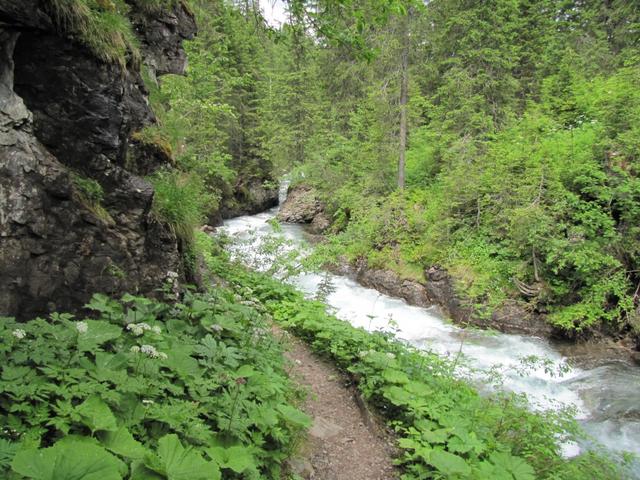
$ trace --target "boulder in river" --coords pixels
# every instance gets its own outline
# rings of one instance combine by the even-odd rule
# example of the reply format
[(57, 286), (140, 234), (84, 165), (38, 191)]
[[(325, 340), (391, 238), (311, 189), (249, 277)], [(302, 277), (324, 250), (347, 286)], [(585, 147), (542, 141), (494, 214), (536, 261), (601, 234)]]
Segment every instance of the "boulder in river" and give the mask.
[(278, 213), (277, 218), (281, 222), (305, 224), (309, 224), (310, 228), (313, 233), (321, 233), (328, 229), (331, 223), (330, 219), (325, 212), (325, 205), (319, 198), (316, 190), (312, 187), (306, 184), (297, 184), (289, 189), (288, 194)]
[(244, 215), (252, 215), (262, 212), (278, 205), (278, 187), (268, 179), (254, 178), (245, 179), (241, 178), (239, 183), (235, 185), (234, 190), (229, 199), (225, 200), (216, 219), (210, 219), (210, 223), (215, 226), (220, 225), (223, 219), (232, 218)]

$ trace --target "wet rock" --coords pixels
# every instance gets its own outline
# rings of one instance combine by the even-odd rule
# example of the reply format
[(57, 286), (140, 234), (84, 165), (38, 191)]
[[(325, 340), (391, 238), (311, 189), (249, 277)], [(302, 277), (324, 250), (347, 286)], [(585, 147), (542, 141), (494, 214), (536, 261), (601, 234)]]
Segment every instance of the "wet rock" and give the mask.
[(331, 225), (331, 220), (327, 213), (322, 211), (314, 216), (309, 226), (309, 232), (313, 234), (321, 234), (328, 230)]
[(426, 288), (418, 282), (408, 280), (404, 280), (396, 273), (388, 270), (370, 269), (361, 265), (357, 272), (357, 280), (365, 286), (373, 288), (388, 295), (405, 299), (409, 304), (423, 307), (427, 307), (433, 304), (429, 299)]
[(494, 328), (504, 332), (515, 333), (544, 337), (550, 337), (553, 332), (552, 326), (540, 315), (533, 312), (531, 305), (521, 301), (513, 300), (507, 300), (504, 304), (493, 311), (491, 318), (491, 326)]
[(255, 178), (251, 179), (243, 179), (240, 184), (236, 185), (231, 199), (225, 202), (220, 211), (215, 217), (209, 220), (209, 224), (216, 225), (222, 224), (221, 220), (227, 218), (231, 218), (243, 215), (250, 215), (262, 212), (278, 205), (278, 189), (276, 185), (262, 179)]
[[(286, 199), (281, 206), (276, 219), (282, 222), (295, 223), (312, 223), (316, 216), (324, 212), (324, 206), (317, 196), (316, 190), (306, 184), (298, 184), (290, 188)], [(322, 223), (322, 219), (317, 220), (317, 226)]]
[(514, 333), (545, 337), (550, 337), (554, 330), (545, 320), (543, 316), (533, 312), (529, 304), (510, 299), (493, 311), (490, 317), (480, 316), (464, 297), (456, 291), (453, 280), (446, 270), (438, 266), (432, 266), (425, 270), (425, 281), (421, 282), (403, 279), (394, 271), (369, 268), (363, 260), (350, 267), (344, 262), (329, 269), (335, 273), (352, 276), (361, 284), (391, 296), (401, 298), (411, 305), (426, 307), (436, 305), (459, 326), (472, 325), (482, 328), (490, 328), (509, 333)]

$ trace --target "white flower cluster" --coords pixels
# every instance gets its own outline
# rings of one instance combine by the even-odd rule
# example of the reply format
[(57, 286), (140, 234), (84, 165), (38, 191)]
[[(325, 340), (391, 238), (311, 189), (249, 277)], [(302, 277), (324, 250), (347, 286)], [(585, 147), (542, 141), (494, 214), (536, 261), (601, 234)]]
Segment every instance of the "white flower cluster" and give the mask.
[(256, 308), (260, 306), (260, 305), (256, 300), (250, 299), (248, 300), (243, 300), (240, 302), (242, 305), (251, 307)]
[(208, 327), (208, 328), (213, 331), (216, 332), (220, 332), (224, 329), (221, 325), (217, 324), (213, 324)]
[(88, 325), (87, 322), (83, 321), (79, 321), (75, 323), (75, 326), (78, 332), (82, 334), (87, 333), (88, 329)]
[(157, 351), (155, 347), (151, 345), (143, 345), (139, 347), (135, 346), (131, 347), (130, 351), (133, 353), (141, 353), (146, 355), (152, 358), (156, 358), (164, 360), (168, 359), (168, 355), (166, 353)]
[(16, 329), (12, 331), (12, 335), (18, 339), (20, 340), (25, 338), (27, 334), (26, 333), (23, 329)]
[(126, 326), (127, 330), (131, 331), (135, 336), (139, 336), (143, 335), (145, 331), (151, 331), (157, 334), (161, 334), (161, 329), (159, 326), (155, 326), (151, 327), (148, 323), (143, 322), (141, 323), (131, 323)]
[(166, 276), (166, 278), (171, 279), (176, 279), (180, 276), (179, 275), (177, 272), (173, 271), (167, 271)]

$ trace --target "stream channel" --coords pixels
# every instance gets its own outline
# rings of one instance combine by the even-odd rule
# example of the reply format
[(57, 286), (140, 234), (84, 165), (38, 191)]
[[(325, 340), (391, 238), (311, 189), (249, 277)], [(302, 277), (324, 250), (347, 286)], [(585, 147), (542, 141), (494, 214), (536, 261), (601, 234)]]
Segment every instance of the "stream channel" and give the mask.
[[(562, 445), (566, 456), (576, 455), (582, 448), (593, 448), (597, 442), (613, 452), (630, 452), (640, 455), (640, 368), (621, 361), (602, 362), (595, 368), (573, 368), (560, 376), (556, 373), (568, 361), (548, 340), (534, 337), (466, 329), (453, 325), (440, 313), (437, 307), (423, 308), (409, 305), (402, 299), (391, 297), (360, 285), (351, 278), (323, 272), (301, 274), (286, 279), (310, 297), (314, 297), (320, 289), (330, 286), (324, 300), (337, 317), (368, 330), (389, 329), (391, 318), (398, 337), (417, 347), (454, 357), (461, 351), (468, 365), (475, 369), (487, 370), (493, 367), (503, 374), (503, 388), (527, 395), (532, 408), (536, 409), (574, 406), (578, 420), (591, 439), (586, 439), (578, 445)], [(309, 250), (312, 246), (305, 240), (306, 234), (302, 225), (283, 224), (280, 229), (274, 229), (271, 223), (277, 213), (278, 207), (255, 215), (238, 217), (225, 221), (221, 228), (232, 240), (230, 248), (232, 254), (256, 268), (265, 270), (273, 260), (272, 254), (261, 253), (266, 242), (273, 242), (274, 237), (287, 241), (289, 249)], [(523, 373), (522, 358), (528, 356), (548, 359), (546, 367), (541, 365), (531, 366)], [(629, 471), (629, 478), (640, 479), (640, 461), (635, 460)], [(562, 352), (570, 356), (565, 347)]]

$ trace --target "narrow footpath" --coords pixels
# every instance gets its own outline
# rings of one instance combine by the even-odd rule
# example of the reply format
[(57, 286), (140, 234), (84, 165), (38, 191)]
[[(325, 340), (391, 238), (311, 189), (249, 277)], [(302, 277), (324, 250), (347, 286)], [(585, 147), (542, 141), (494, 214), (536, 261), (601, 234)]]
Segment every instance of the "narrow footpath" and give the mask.
[(306, 480), (390, 480), (399, 478), (398, 471), (393, 464), (394, 440), (392, 435), (366, 408), (359, 398), (357, 390), (349, 384), (348, 378), (329, 362), (316, 355), (305, 343), (294, 337), (290, 337), (287, 355), (291, 362), (291, 377), (310, 392), (302, 409), (314, 419), (307, 440), (296, 457), (289, 462), (293, 471)]

